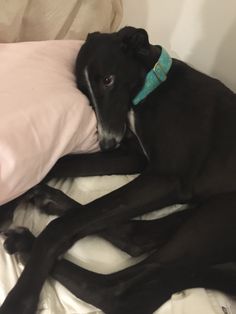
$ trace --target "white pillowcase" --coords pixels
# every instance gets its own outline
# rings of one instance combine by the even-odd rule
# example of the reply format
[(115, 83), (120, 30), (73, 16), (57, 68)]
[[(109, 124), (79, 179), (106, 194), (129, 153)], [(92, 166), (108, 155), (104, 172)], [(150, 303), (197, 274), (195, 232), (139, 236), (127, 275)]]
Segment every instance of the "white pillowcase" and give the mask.
[(42, 180), (49, 170), (61, 156), (74, 152), (81, 153), (97, 151), (98, 147), (96, 132), (96, 121), (94, 113), (89, 105), (86, 97), (76, 88), (74, 72), (75, 59), (83, 42), (71, 40), (49, 41), (6, 44), (0, 44), (0, 205), (18, 196)]

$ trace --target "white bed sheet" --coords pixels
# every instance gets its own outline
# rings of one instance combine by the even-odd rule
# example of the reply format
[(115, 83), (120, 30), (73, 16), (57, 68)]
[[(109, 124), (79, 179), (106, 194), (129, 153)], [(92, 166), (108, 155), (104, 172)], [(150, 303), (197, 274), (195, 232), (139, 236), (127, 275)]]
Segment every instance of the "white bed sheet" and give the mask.
[[(106, 241), (96, 236), (89, 236), (77, 242), (69, 251), (66, 255), (67, 258), (83, 267), (93, 271), (104, 273), (108, 273), (116, 271), (135, 263), (140, 259), (134, 258), (116, 248)], [(203, 289), (190, 289), (176, 294), (158, 310), (154, 314), (236, 314), (236, 302), (224, 294)], [(62, 181), (51, 181), (51, 185), (61, 189), (66, 193), (83, 204), (88, 202), (111, 191), (116, 188), (125, 184), (132, 180), (133, 176), (106, 176), (100, 177), (69, 179)], [(60, 284), (52, 279), (49, 279), (44, 286), (39, 307), (38, 313), (43, 314), (98, 314), (103, 312), (78, 299)], [(3, 248), (3, 239), (0, 237), (0, 304), (2, 303), (8, 292), (14, 285), (18, 278), (23, 268), (22, 264), (13, 256), (6, 254)], [(12, 226), (26, 226), (36, 235), (40, 232), (50, 220), (54, 218), (43, 214), (34, 208), (29, 208), (22, 205), (17, 209)], [(164, 215), (179, 208), (175, 206), (164, 210), (160, 215)], [(153, 218), (151, 214), (148, 219)]]

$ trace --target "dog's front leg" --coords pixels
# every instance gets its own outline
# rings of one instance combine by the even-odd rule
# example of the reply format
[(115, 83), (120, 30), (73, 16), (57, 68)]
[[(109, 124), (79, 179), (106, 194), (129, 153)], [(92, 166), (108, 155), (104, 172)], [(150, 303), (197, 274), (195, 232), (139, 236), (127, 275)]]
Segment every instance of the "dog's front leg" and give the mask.
[(52, 178), (59, 178), (78, 177), (102, 175), (121, 174), (129, 174), (140, 173), (146, 168), (147, 164), (147, 159), (143, 152), (137, 139), (133, 135), (127, 134), (122, 143), (120, 147), (112, 151), (102, 152), (98, 152), (90, 154), (74, 154), (65, 156), (58, 160), (58, 161), (50, 171), (44, 180), (47, 181)]
[[(76, 240), (90, 234), (98, 232), (113, 223), (117, 223), (147, 212), (161, 208), (165, 206), (184, 201), (183, 199), (180, 182), (176, 178), (164, 177), (159, 177), (149, 173), (141, 175), (136, 179), (125, 186), (99, 199), (92, 202), (86, 206), (83, 211), (72, 210), (51, 222), (39, 236), (35, 242), (31, 256), (18, 282), (6, 299), (3, 305), (3, 310), (0, 310), (1, 314), (9, 313), (6, 309), (13, 304), (17, 304), (18, 314), (31, 314), (35, 312), (40, 292), (43, 285), (53, 267), (57, 257), (67, 250)], [(26, 308), (25, 304), (30, 304)], [(22, 298), (24, 302), (22, 305)]]
[(94, 176), (102, 175), (121, 174), (132, 174), (141, 172), (145, 167), (147, 163), (146, 157), (142, 155), (130, 154), (118, 150), (111, 152), (100, 152), (92, 154), (87, 154), (69, 155), (62, 158), (58, 161), (45, 178), (44, 181), (47, 181), (53, 178), (66, 178), (70, 177), (73, 178), (77, 177)]

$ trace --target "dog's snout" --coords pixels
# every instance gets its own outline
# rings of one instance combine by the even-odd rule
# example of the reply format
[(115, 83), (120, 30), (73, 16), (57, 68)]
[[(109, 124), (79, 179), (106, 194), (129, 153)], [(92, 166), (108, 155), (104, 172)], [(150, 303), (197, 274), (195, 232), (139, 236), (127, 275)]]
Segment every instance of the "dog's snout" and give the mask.
[(116, 138), (111, 138), (107, 139), (105, 138), (101, 140), (99, 144), (102, 151), (108, 151), (113, 149), (117, 147), (119, 143), (114, 139)]

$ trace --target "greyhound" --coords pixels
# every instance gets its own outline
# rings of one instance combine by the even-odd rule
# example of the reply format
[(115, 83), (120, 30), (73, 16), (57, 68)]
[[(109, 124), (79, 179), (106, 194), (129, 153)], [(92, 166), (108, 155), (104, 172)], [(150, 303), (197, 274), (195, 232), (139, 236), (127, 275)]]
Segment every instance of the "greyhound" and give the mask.
[[(57, 163), (47, 178), (82, 175), (142, 172), (138, 177), (126, 185), (84, 206), (78, 204), (61, 193), (45, 186), (38, 186), (29, 192), (28, 198), (48, 213), (57, 213), (61, 216), (52, 221), (36, 239), (26, 228), (5, 231), (5, 247), (11, 254), (17, 252), (28, 254), (28, 261), (16, 285), (10, 292), (0, 309), (0, 314), (31, 314), (36, 312), (40, 292), (45, 281), (50, 274), (81, 299), (98, 307), (108, 314), (134, 313), (139, 314), (151, 314), (174, 293), (187, 288), (200, 287), (218, 289), (230, 294), (236, 294), (236, 225), (236, 95), (220, 82), (195, 70), (180, 60), (172, 59), (162, 47), (150, 45), (146, 30), (126, 27), (115, 33), (109, 34), (91, 33), (79, 52), (76, 64), (76, 77), (78, 88), (88, 96), (97, 117), (99, 142), (102, 152), (88, 156), (68, 156)], [(76, 240), (93, 233), (98, 233), (134, 255), (149, 251), (148, 257), (143, 261), (122, 271), (107, 275), (93, 273), (62, 259), (58, 259)], [(130, 218), (177, 203), (190, 204), (190, 208), (153, 222), (133, 222)], [(136, 239), (141, 232), (141, 240)], [(115, 227), (121, 231), (114, 231)], [(126, 247), (125, 242), (131, 244)]]

